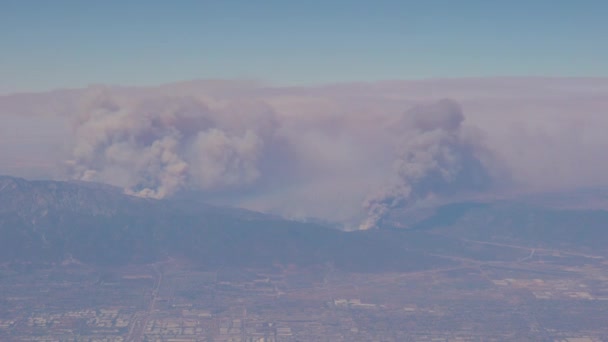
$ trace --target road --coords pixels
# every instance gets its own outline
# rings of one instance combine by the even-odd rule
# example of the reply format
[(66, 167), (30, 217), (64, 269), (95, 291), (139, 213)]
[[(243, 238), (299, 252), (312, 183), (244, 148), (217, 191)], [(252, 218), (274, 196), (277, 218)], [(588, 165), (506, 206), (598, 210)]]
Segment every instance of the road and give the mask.
[(155, 305), (158, 298), (159, 291), (162, 284), (163, 279), (163, 275), (159, 268), (157, 264), (154, 264), (153, 267), (156, 277), (154, 287), (152, 288), (151, 297), (148, 307), (147, 311), (141, 312), (136, 313), (133, 318), (129, 333), (125, 341), (128, 342), (139, 342), (143, 341), (144, 334), (145, 328), (151, 317), (155, 309)]

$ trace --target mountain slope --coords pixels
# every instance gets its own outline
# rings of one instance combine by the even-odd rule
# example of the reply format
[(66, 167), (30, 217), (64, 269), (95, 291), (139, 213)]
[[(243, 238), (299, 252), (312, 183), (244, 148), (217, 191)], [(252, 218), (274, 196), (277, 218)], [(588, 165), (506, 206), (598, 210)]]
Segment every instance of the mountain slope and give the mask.
[(232, 267), (267, 267), (276, 264), (292, 264), (304, 266), (329, 263), (346, 270), (362, 271), (411, 270), (451, 264), (449, 260), (431, 256), (403, 248), (398, 239), (375, 232), (348, 233), (312, 224), (295, 222), (239, 209), (219, 208), (192, 202), (143, 199), (122, 194), (118, 189), (87, 184), (46, 181), (30, 181), (9, 177), (0, 177), (0, 261), (59, 262), (69, 258), (92, 264), (111, 264), (146, 263), (162, 260), (169, 256), (187, 259), (205, 268)]
[[(31, 181), (10, 177), (0, 177), (0, 263), (13, 262), (52, 264), (74, 259), (91, 265), (117, 265), (157, 262), (170, 257), (188, 261), (204, 269), (263, 267), (282, 265), (310, 266), (327, 265), (347, 271), (366, 272), (427, 270), (457, 265), (462, 262), (513, 262), (526, 257), (532, 248), (556, 249), (598, 255), (608, 255), (605, 247), (608, 243), (608, 212), (600, 210), (568, 209), (543, 206), (539, 203), (516, 199), (505, 201), (463, 202), (427, 209), (422, 213), (393, 213), (383, 229), (367, 231), (345, 232), (315, 224), (289, 221), (277, 217), (240, 209), (211, 206), (195, 200), (152, 200), (125, 195), (118, 189), (98, 184), (45, 181)], [(406, 222), (409, 228), (390, 228), (401, 226)]]
[[(588, 209), (580, 208), (567, 208), (553, 206), (554, 197), (543, 201), (537, 201), (531, 202), (525, 199), (516, 199), (487, 202), (465, 202), (448, 204), (434, 209), (430, 214), (426, 212), (426, 217), (410, 224), (409, 229), (431, 233), (453, 238), (508, 244), (513, 244), (535, 248), (543, 248), (562, 249), (608, 255), (608, 251), (605, 247), (608, 243), (608, 211), (595, 208)], [(392, 220), (393, 225), (400, 221), (399, 215), (395, 215)]]

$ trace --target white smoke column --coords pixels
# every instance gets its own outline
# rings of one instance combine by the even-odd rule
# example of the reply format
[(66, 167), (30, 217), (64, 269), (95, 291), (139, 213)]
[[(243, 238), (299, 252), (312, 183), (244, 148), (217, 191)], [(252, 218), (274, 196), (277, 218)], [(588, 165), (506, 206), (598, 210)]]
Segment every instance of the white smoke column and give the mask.
[(264, 153), (265, 141), (272, 138), (275, 128), (273, 112), (265, 111), (261, 118), (254, 110), (251, 114), (259, 122), (257, 127), (243, 128), (240, 122), (244, 120), (248, 113), (212, 110), (196, 99), (188, 97), (166, 97), (120, 101), (103, 93), (97, 95), (85, 108), (75, 120), (75, 143), (69, 163), (73, 177), (81, 180), (102, 182), (124, 187), (126, 193), (142, 197), (163, 198), (189, 186), (201, 189), (216, 189), (253, 183), (259, 178), (258, 161)]
[(367, 219), (359, 226), (363, 230), (378, 227), (385, 215), (393, 208), (403, 207), (436, 194), (451, 195), (456, 193), (480, 190), (489, 185), (490, 177), (481, 158), (481, 145), (476, 141), (468, 138), (463, 128), (464, 115), (459, 105), (451, 100), (442, 100), (437, 103), (415, 107), (405, 113), (402, 118), (390, 129), (395, 136), (395, 156), (392, 178), (387, 185), (365, 201), (364, 206), (368, 213)]

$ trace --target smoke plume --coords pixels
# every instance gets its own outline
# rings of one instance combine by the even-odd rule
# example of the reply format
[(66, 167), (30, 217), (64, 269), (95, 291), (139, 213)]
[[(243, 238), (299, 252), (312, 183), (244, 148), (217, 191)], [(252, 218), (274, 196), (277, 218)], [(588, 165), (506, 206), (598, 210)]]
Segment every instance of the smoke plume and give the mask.
[(405, 112), (393, 128), (393, 132), (396, 136), (394, 148), (396, 157), (393, 163), (393, 173), (388, 184), (366, 200), (364, 206), (368, 213), (367, 219), (361, 224), (360, 229), (368, 229), (377, 227), (384, 216), (393, 208), (402, 207), (434, 195), (450, 195), (455, 193), (482, 190), (490, 184), (490, 176), (483, 164), (479, 152), (483, 148), (479, 141), (467, 138), (463, 128), (464, 116), (459, 105), (451, 100), (442, 100), (436, 103), (417, 106)]
[(187, 186), (195, 186), (201, 189), (212, 190), (248, 184), (256, 181), (260, 176), (257, 164), (275, 130), (273, 113), (267, 112), (262, 115), (250, 115), (255, 118), (255, 124), (245, 125), (231, 117), (230, 111), (215, 112), (195, 98), (183, 97), (166, 97), (146, 99), (132, 103), (120, 103), (105, 94), (98, 94), (74, 120), (75, 141), (69, 166), (71, 175), (78, 180), (103, 182), (124, 187), (126, 193), (142, 197), (161, 198), (171, 195)]

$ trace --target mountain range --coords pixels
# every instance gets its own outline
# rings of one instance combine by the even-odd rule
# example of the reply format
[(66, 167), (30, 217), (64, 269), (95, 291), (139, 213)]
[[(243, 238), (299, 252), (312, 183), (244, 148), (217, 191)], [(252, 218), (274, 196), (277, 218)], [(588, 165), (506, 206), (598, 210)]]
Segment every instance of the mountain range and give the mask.
[(293, 266), (303, 267), (329, 265), (341, 270), (358, 272), (413, 271), (450, 266), (463, 259), (490, 261), (512, 260), (523, 257), (528, 253), (524, 248), (540, 248), (608, 256), (608, 212), (600, 207), (581, 208), (575, 205), (590, 197), (605, 199), (603, 192), (535, 195), (507, 199), (454, 202), (418, 211), (395, 210), (378, 230), (347, 232), (317, 223), (297, 222), (270, 215), (234, 208), (214, 206), (192, 199), (145, 199), (124, 194), (121, 189), (95, 183), (48, 181), (32, 181), (3, 175), (0, 179), (0, 262), (45, 265), (74, 262), (96, 265), (117, 265), (153, 263), (171, 258), (187, 261), (203, 269)]

